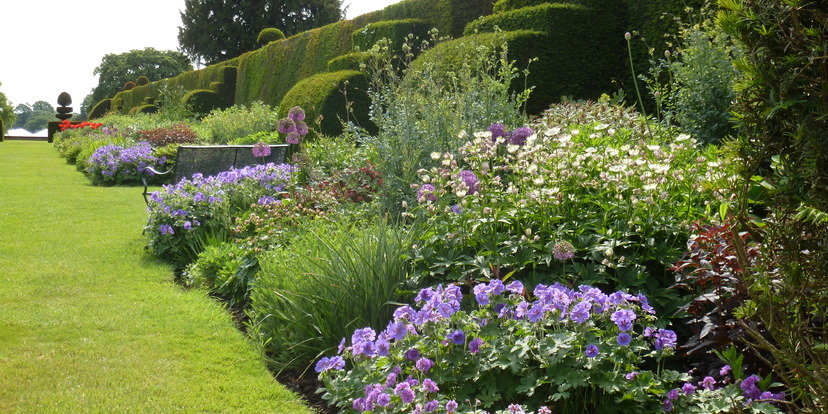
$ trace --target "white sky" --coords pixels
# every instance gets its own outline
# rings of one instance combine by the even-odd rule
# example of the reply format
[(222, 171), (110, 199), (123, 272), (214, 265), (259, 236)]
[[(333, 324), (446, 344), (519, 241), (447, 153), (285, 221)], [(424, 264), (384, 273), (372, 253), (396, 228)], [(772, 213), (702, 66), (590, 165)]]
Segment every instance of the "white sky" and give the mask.
[[(184, 0), (143, 0), (139, 2), (118, 0), (0, 0), (0, 89), (14, 106), (23, 103), (31, 104), (42, 99), (57, 107), (57, 95), (66, 90), (72, 97), (74, 110), (79, 112), (81, 102), (98, 82), (93, 73), (105, 54), (117, 54), (150, 47), (160, 50), (176, 50), (178, 29), (181, 24), (180, 11), (184, 9)], [(350, 4), (346, 18), (351, 18), (395, 3), (401, 0), (343, 0), (343, 7)]]

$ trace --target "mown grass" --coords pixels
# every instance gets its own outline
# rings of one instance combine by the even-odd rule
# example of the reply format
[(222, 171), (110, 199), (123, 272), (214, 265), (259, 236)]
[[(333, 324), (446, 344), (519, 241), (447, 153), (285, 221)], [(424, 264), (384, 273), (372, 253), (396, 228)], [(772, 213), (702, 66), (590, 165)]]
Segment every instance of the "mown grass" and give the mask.
[(311, 412), (298, 398), (274, 381), (254, 347), (235, 329), (228, 313), (201, 292), (183, 290), (171, 281), (171, 268), (144, 255), (141, 232), (147, 216), (139, 188), (95, 188), (71, 166), (65, 165), (50, 145), (40, 142), (11, 142), (0, 143), (0, 313), (0, 412), (40, 413), (95, 412), (165, 413), (172, 412), (292, 413)]

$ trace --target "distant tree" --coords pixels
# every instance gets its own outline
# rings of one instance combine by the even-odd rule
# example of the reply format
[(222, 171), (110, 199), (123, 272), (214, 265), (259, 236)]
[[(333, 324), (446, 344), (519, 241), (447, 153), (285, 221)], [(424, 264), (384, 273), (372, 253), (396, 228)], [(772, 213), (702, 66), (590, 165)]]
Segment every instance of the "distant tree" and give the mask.
[(193, 69), (192, 65), (185, 55), (176, 51), (159, 51), (153, 48), (146, 48), (142, 50), (135, 49), (129, 52), (118, 54), (108, 54), (104, 56), (99, 66), (94, 69), (94, 75), (98, 76), (98, 85), (91, 91), (91, 98), (84, 99), (81, 113), (86, 113), (90, 109), (87, 105), (92, 106), (102, 100), (113, 96), (122, 89), (124, 84), (129, 81), (135, 81), (140, 75), (155, 80), (173, 77)]
[(258, 47), (257, 38), (261, 30), (268, 28), (278, 28), (288, 37), (298, 33), (341, 20), (343, 16), (340, 0), (257, 0), (243, 1), (221, 0), (185, 0), (185, 9), (181, 14), (182, 24), (179, 28), (179, 50), (187, 54), (194, 62), (211, 64), (230, 59)]
[(57, 121), (57, 118), (55, 118), (54, 113), (50, 113), (45, 111), (34, 111), (28, 119), (26, 123), (22, 128), (32, 133), (34, 133), (46, 129), (49, 121)]
[[(11, 129), (15, 121), (16, 115), (13, 109), (11, 104), (4, 93), (0, 92), (0, 116), (6, 129)], [(0, 87), (2, 84), (0, 81)]]
[(56, 113), (55, 112), (55, 108), (49, 103), (45, 101), (41, 100), (37, 101), (33, 104), (32, 104), (31, 108), (33, 112), (46, 112), (52, 114)]
[(20, 103), (14, 108), (14, 112), (16, 116), (16, 119), (12, 125), (9, 126), (12, 128), (23, 128), (32, 113), (32, 109), (29, 105)]

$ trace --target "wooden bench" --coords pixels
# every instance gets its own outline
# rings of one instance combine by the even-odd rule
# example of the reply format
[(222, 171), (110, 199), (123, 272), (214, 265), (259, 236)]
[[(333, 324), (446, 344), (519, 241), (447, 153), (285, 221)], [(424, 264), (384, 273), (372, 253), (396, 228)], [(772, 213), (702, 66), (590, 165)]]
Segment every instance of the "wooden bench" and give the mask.
[[(215, 175), (221, 172), (253, 165), (265, 163), (283, 164), (287, 161), (290, 149), (289, 144), (270, 144), (271, 154), (263, 159), (253, 156), (253, 145), (223, 145), (201, 146), (179, 146), (177, 150), (176, 161), (172, 169), (162, 172), (149, 167), (145, 170), (157, 175), (162, 175), (172, 174), (174, 184), (185, 178), (189, 179), (194, 174), (199, 173), (205, 176)], [(143, 195), (146, 204), (148, 205), (148, 190), (147, 175), (142, 173), (142, 181), (144, 186)]]

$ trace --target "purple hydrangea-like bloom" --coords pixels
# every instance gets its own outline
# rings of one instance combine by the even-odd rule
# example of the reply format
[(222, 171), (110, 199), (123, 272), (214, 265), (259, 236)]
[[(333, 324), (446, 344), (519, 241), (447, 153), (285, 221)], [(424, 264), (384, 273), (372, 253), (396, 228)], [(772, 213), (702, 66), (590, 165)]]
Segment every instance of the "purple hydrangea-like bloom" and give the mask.
[(694, 393), (696, 389), (696, 388), (693, 384), (689, 383), (685, 383), (681, 388), (685, 395), (690, 395)]
[(506, 137), (509, 133), (503, 124), (496, 123), (491, 125), (488, 129), (489, 132), (491, 132), (491, 138), (493, 142), (497, 140), (497, 138)]
[(421, 185), (417, 193), (417, 201), (422, 202), (428, 201), (435, 202), (437, 199), (437, 195), (435, 194), (436, 188), (431, 184), (426, 184)]
[(419, 359), (421, 354), (418, 348), (411, 348), (404, 354), (405, 358), (410, 361), (415, 361)]
[(455, 413), (459, 406), (457, 402), (454, 400), (450, 400), (446, 403), (445, 408), (448, 413)]
[(423, 357), (421, 357), (416, 361), (415, 366), (418, 370), (424, 373), (428, 372), (433, 366), (434, 362), (427, 358)]
[(677, 340), (677, 336), (674, 331), (665, 329), (661, 329), (654, 334), (655, 340), (655, 349), (660, 350), (666, 348), (675, 348)]
[(624, 346), (625, 346), (629, 345), (631, 341), (631, 337), (628, 333), (624, 332), (618, 334), (616, 339), (618, 344)]
[(162, 235), (171, 235), (175, 234), (175, 232), (172, 226), (168, 224), (163, 224), (159, 226), (159, 233)]
[(585, 301), (581, 301), (573, 307), (570, 313), (570, 319), (577, 323), (583, 323), (590, 318), (590, 310), (592, 306), (591, 302)]
[(623, 331), (629, 331), (632, 327), (632, 322), (637, 318), (634, 312), (628, 309), (621, 309), (611, 314), (611, 320)]
[(585, 353), (586, 356), (590, 358), (595, 358), (599, 353), (599, 349), (596, 345), (592, 344), (588, 344), (586, 348)]
[(527, 127), (522, 127), (516, 129), (512, 131), (511, 135), (508, 140), (508, 144), (519, 145), (524, 145), (528, 137), (532, 135), (534, 132), (531, 128)]
[(271, 149), (269, 145), (264, 142), (260, 141), (253, 146), (252, 151), (254, 157), (263, 158), (271, 155)]
[(575, 249), (571, 243), (567, 241), (560, 241), (555, 244), (552, 252), (555, 259), (560, 261), (564, 261), (572, 259), (574, 257)]
[(424, 405), (423, 410), (426, 413), (430, 413), (436, 411), (439, 406), (439, 401), (435, 399), (433, 399), (429, 401)]
[(478, 179), (476, 175), (473, 171), (469, 170), (463, 170), (457, 175), (460, 179), (467, 188), (467, 194), (471, 195), (476, 193), (479, 188), (479, 183)]
[(462, 330), (455, 330), (448, 335), (448, 339), (450, 340), (457, 345), (463, 345), (465, 342), (466, 335), (465, 334)]
[(376, 400), (378, 406), (383, 407), (390, 405), (391, 399), (389, 395), (384, 393), (381, 393), (377, 395)]
[(289, 119), (295, 122), (303, 121), (305, 118), (305, 114), (304, 110), (300, 107), (298, 106), (294, 106), (289, 110), (288, 115), (288, 119)]
[(475, 338), (469, 342), (468, 347), (470, 354), (474, 354), (478, 353), (483, 342), (481, 338)]
[(307, 135), (308, 131), (308, 127), (306, 123), (304, 122), (300, 121), (296, 122), (296, 133), (297, 133), (301, 136)]

